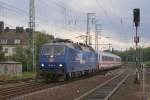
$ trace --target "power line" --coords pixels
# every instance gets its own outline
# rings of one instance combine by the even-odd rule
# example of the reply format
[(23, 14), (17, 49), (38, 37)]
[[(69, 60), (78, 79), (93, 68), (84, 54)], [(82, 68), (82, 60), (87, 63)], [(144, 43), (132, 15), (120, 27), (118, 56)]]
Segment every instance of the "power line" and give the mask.
[[(66, 9), (66, 7), (65, 6), (59, 4), (60, 4), (51, 0), (51, 3), (55, 4), (56, 5), (64, 9)], [(57, 0), (57, 1), (59, 1)], [(48, 1), (48, 0), (47, 0)], [(48, 3), (48, 2), (47, 3)]]
[[(15, 14), (18, 15), (16, 14), (20, 15), (23, 15), (24, 17), (24, 14), (26, 18), (28, 16), (28, 12), (22, 9), (18, 8), (14, 6), (0, 1), (1, 4), (0, 5), (3, 4), (2, 7), (7, 10), (11, 12), (17, 13)], [(62, 11), (61, 10), (57, 10), (58, 12), (62, 12), (63, 14), (63, 9), (64, 11), (64, 12), (68, 13), (66, 12), (70, 10), (65, 9), (67, 8), (61, 5), (56, 2), (52, 1), (52, 5), (53, 4), (58, 7), (62, 9)], [(62, 26), (58, 26), (61, 28), (71, 32), (74, 34), (80, 34), (74, 31), (76, 30), (72, 29), (68, 29), (67, 27), (60, 25)], [(48, 20), (50, 20), (49, 17), (50, 17), (52, 16), (48, 16), (48, 18), (44, 18), (45, 17), (41, 18), (41, 16), (36, 16), (37, 19), (40, 20), (42, 19), (50, 21)], [(54, 8), (54, 10), (58, 9), (55, 7), (50, 7), (50, 2), (46, 1), (47, 2), (43, 1), (46, 2), (42, 5), (46, 5), (51, 8)], [(74, 18), (76, 22), (78, 21), (82, 21), (82, 20), (75, 18)], [(66, 13), (65, 17), (68, 17)], [(53, 18), (56, 20), (54, 16)], [(40, 2), (43, 0), (38, 1)], [(74, 15), (71, 16), (74, 17)], [(71, 17), (70, 19), (72, 19)], [(60, 21), (59, 19), (58, 21)]]
[[(55, 6), (53, 5), (47, 1), (43, 0), (38, 1), (41, 2), (38, 4), (43, 4), (44, 6), (44, 7), (53, 8), (53, 10), (54, 10), (60, 13), (61, 12), (62, 13), (64, 12), (57, 9), (55, 8), (58, 7), (62, 9), (60, 10), (64, 10), (65, 13), (66, 8), (65, 7), (57, 6), (59, 5)], [(46, 4), (48, 6), (45, 6)]]
[[(57, 11), (57, 13), (62, 13), (64, 16), (64, 21), (66, 22), (63, 22), (67, 25), (76, 25), (77, 21), (75, 15), (76, 17), (75, 13), (74, 15), (71, 14), (71, 10), (70, 10), (64, 6), (61, 5), (53, 1), (51, 1), (51, 3), (47, 1), (42, 0), (39, 2), (43, 2), (39, 4), (41, 4), (45, 5), (43, 6), (48, 5), (45, 7), (54, 8), (52, 9)], [(62, 9), (63, 10), (56, 9), (56, 6), (57, 6), (58, 9), (58, 7)], [(55, 4), (53, 5), (51, 4)], [(56, 5), (55, 7), (54, 5), (55, 5)]]
[[(53, 6), (47, 1), (42, 0), (39, 2), (42, 2), (45, 6), (46, 4), (49, 8), (53, 8), (55, 7), (51, 7)], [(55, 5), (63, 9), (65, 9), (63, 10), (67, 13), (68, 10), (66, 10), (68, 9), (63, 6), (60, 6), (60, 4), (56, 4), (55, 2)], [(60, 27), (67, 30), (68, 31), (72, 31), (70, 32), (76, 33), (76, 32), (72, 30), (74, 29), (69, 29), (63, 26)], [(65, 18), (68, 17), (68, 13), (67, 15), (66, 13)], [(43, 20), (51, 20), (49, 19), (43, 18), (45, 19)], [(76, 22), (78, 20), (75, 20), (75, 24)], [(56, 17), (52, 18), (55, 19), (55, 18)], [(51, 17), (50, 15), (49, 17)], [(55, 9), (55, 10), (56, 10), (57, 9)]]
[[(1, 0), (0, 3), (1, 3), (3, 7), (7, 8), (7, 9), (15, 12), (25, 14), (23, 15), (28, 15), (27, 11), (25, 11), (14, 6), (3, 2)], [(5, 7), (6, 6), (8, 7)]]
[[(61, 10), (60, 9), (58, 9), (58, 7), (56, 8), (57, 7), (49, 3), (48, 1), (44, 1), (44, 0), (42, 0), (40, 1), (41, 3), (38, 4), (43, 4), (44, 5), (44, 7), (51, 8), (51, 9), (53, 13), (56, 13), (57, 12), (58, 14), (60, 14), (64, 16), (64, 20), (62, 18), (58, 16), (58, 17), (55, 16), (52, 17), (51, 15), (49, 16), (48, 17), (53, 19), (56, 20), (56, 18), (58, 19), (58, 17), (59, 17), (60, 20), (59, 20), (59, 22), (62, 22), (64, 24), (66, 23), (66, 16), (68, 16), (66, 15), (66, 9), (65, 8), (60, 7), (61, 8)], [(56, 12), (54, 12), (54, 9)], [(45, 6), (46, 5), (46, 6)], [(43, 7), (42, 7), (43, 8)], [(47, 13), (48, 14), (48, 13)], [(45, 16), (45, 15), (44, 15)], [(61, 19), (60, 18), (61, 18)]]
[[(67, 25), (68, 24), (69, 26), (73, 22), (74, 25), (76, 25), (77, 21), (79, 21), (76, 16), (76, 14), (73, 15), (71, 14), (71, 10), (68, 8), (58, 3), (53, 1), (50, 2), (48, 2), (49, 1), (41, 0), (40, 2), (42, 2), (43, 3), (43, 5), (47, 5), (47, 7), (49, 7), (49, 8), (53, 8), (55, 11), (56, 9), (54, 5), (56, 5), (58, 7), (62, 9), (61, 13), (63, 13), (64, 14), (65, 20)], [(58, 12), (60, 12), (60, 10), (57, 9)], [(70, 19), (73, 19), (74, 21), (71, 21)], [(53, 6), (51, 5), (54, 4)], [(69, 20), (67, 21), (67, 19)], [(41, 4), (41, 3), (40, 4)], [(54, 6), (54, 7), (53, 7)], [(80, 21), (81, 21), (81, 20)]]
[[(27, 15), (28, 15), (26, 11), (23, 10), (13, 6), (9, 4), (5, 3), (1, 1), (0, 2), (0, 8), (3, 9), (4, 9), (2, 13), (1, 11), (1, 16), (4, 16), (2, 17), (0, 18), (5, 21), (5, 26), (7, 22), (8, 25), (7, 20), (7, 18), (6, 13), (8, 16), (7, 11), (12, 13), (15, 14), (15, 17), (11, 16), (11, 19), (15, 18), (16, 20), (17, 18), (17, 21), (25, 22), (28, 20), (24, 20), (28, 18)], [(24, 16), (24, 18), (23, 18), (19, 16)], [(13, 15), (11, 14), (9, 13), (9, 15)], [(8, 26), (13, 26), (11, 25), (10, 25)], [(18, 15), (18, 19), (17, 17)], [(6, 11), (5, 12), (5, 10), (6, 10)], [(4, 15), (4, 14), (5, 14), (6, 15)]]
[[(114, 8), (114, 4), (113, 0), (110, 0), (111, 5), (112, 3), (112, 8), (114, 9), (114, 13), (115, 11), (118, 17), (119, 15), (120, 28), (120, 32), (125, 32), (125, 28), (124, 19), (119, 13), (117, 7), (116, 9), (116, 5)], [(126, 38), (127, 38), (126, 34), (124, 34)]]
[[(111, 26), (115, 27), (113, 28), (116, 29), (118, 30), (118, 27), (116, 26), (111, 18), (108, 14), (106, 10), (104, 9), (99, 1), (100, 0), (95, 0), (97, 3), (99, 8), (102, 9), (103, 9), (103, 11), (106, 16), (110, 21), (112, 24)], [(119, 32), (120, 31), (118, 31), (118, 32)]]

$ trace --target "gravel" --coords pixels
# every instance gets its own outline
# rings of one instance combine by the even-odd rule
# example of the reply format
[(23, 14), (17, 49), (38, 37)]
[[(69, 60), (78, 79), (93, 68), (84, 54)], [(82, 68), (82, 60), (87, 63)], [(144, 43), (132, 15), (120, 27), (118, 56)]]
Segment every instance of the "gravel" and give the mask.
[(119, 89), (109, 100), (147, 100), (148, 97), (150, 97), (150, 75), (145, 74), (146, 77), (144, 78), (146, 79), (145, 83), (146, 91), (146, 97), (144, 98), (142, 90), (142, 85), (143, 87), (142, 82), (142, 73), (140, 76), (140, 80), (141, 78), (140, 84), (135, 84), (134, 81), (134, 76), (136, 75), (132, 74), (126, 81), (125, 84), (122, 85)]
[[(86, 92), (92, 89), (93, 88), (94, 88), (98, 85), (111, 78), (115, 75), (113, 74), (111, 74), (106, 76), (102, 75), (99, 75), (88, 78), (81, 80), (80, 80), (70, 83), (63, 85), (58, 86), (44, 90), (35, 92), (21, 97), (22, 98), (14, 99), (17, 100), (73, 100)], [(117, 73), (116, 70), (115, 73)]]

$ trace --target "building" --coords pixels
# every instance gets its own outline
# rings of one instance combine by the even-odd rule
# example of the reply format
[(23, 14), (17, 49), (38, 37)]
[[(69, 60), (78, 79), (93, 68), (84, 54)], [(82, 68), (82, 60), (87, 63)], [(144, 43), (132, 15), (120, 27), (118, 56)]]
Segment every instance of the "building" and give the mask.
[(15, 52), (16, 54), (16, 47), (19, 46), (23, 46), (21, 47), (26, 48), (29, 44), (29, 39), (30, 35), (29, 34), (29, 28), (25, 29), (22, 27), (16, 27), (16, 29), (11, 29), (8, 27), (4, 28), (4, 22), (0, 21), (0, 46), (2, 46), (2, 48), (5, 54), (5, 56), (12, 56)]
[(17, 75), (22, 75), (22, 64), (20, 62), (8, 61), (3, 61), (5, 62), (0, 62), (0, 75), (12, 75), (10, 76)]

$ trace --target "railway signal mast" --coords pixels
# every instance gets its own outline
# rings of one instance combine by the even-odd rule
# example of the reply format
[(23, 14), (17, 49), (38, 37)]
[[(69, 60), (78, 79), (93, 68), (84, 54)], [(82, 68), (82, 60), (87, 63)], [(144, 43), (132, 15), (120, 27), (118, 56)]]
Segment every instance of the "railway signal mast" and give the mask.
[(98, 44), (99, 40), (98, 42), (99, 36), (99, 35), (101, 32), (101, 24), (95, 24), (95, 49), (97, 52), (99, 48), (97, 47), (99, 47)]
[(35, 0), (29, 0), (29, 23), (30, 33), (32, 36), (32, 54), (33, 68), (33, 72), (36, 72), (36, 54), (35, 41), (35, 32), (34, 34), (35, 30)]
[(140, 67), (138, 63), (139, 59), (138, 58), (138, 52), (137, 48), (138, 50), (139, 37), (137, 33), (138, 32), (138, 28), (140, 24), (140, 9), (138, 8), (134, 9), (133, 10), (133, 18), (134, 24), (136, 28), (136, 34), (134, 38), (134, 41), (136, 45), (136, 60), (135, 58), (136, 62), (136, 69), (137, 73), (136, 71), (135, 83), (139, 83), (140, 79), (139, 81), (139, 71), (140, 71), (139, 67)]
[(91, 45), (91, 41), (90, 30), (90, 24), (91, 26), (90, 22), (92, 21), (93, 23), (95, 19), (94, 17), (95, 13), (87, 13), (87, 27), (86, 38), (86, 42), (85, 40), (86, 44), (87, 45)]

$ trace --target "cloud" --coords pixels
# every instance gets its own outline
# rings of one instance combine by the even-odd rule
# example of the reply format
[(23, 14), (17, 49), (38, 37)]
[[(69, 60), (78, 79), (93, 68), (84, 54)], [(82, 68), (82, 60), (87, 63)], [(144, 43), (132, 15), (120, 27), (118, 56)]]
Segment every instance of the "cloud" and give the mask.
[[(102, 42), (107, 42), (105, 43), (111, 42), (115, 48), (129, 48), (129, 47), (134, 45), (132, 39), (135, 34), (135, 29), (133, 26), (133, 16), (132, 14), (133, 8), (137, 8), (137, 7), (141, 9), (141, 22), (138, 33), (140, 37), (142, 37), (143, 44), (147, 46), (149, 45), (148, 41), (150, 36), (149, 33), (149, 27), (150, 19), (149, 21), (150, 13), (147, 12), (149, 12), (150, 6), (149, 7), (150, 1), (148, 0), (141, 0), (143, 1), (137, 0), (84, 0), (37, 0), (36, 3), (36, 30), (45, 30), (50, 34), (56, 35), (57, 37), (68, 38), (69, 38), (75, 41), (79, 41), (83, 42), (83, 39), (75, 38), (86, 33), (86, 13), (89, 12), (95, 12), (97, 16), (95, 16), (98, 20), (98, 21), (102, 26), (102, 34), (104, 37), (109, 36), (113, 38), (106, 40), (105, 38)], [(7, 24), (11, 24), (13, 26), (17, 25), (28, 26), (28, 21), (27, 14), (26, 18), (23, 14), (15, 14), (10, 11), (8, 11), (4, 10), (5, 14), (5, 18), (3, 19)], [(28, 12), (28, 7), (29, 3), (28, 0), (12, 0), (0, 0), (1, 1), (14, 6), (18, 8), (27, 12)], [(91, 34), (95, 35), (94, 34), (95, 30), (93, 25), (91, 28)], [(24, 21), (21, 20), (26, 20)]]

